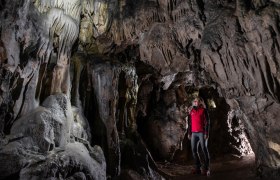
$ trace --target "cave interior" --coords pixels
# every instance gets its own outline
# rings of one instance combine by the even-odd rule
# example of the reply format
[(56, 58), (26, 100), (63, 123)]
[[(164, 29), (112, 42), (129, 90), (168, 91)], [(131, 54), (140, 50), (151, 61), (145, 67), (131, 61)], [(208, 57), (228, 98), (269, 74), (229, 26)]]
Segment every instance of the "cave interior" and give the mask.
[[(190, 142), (187, 137), (188, 115), (184, 109), (191, 106), (194, 98), (201, 97), (209, 114), (210, 122), (209, 150), (211, 158), (212, 179), (233, 178), (246, 179), (250, 178), (279, 179), (280, 175), (280, 91), (280, 14), (280, 2), (275, 0), (84, 0), (0, 0), (0, 179), (71, 179), (196, 179), (189, 175), (189, 169), (193, 164)], [(236, 162), (228, 165), (231, 172), (222, 172), (223, 166), (232, 161)], [(250, 171), (250, 177), (244, 175)], [(251, 161), (246, 165), (248, 157)]]

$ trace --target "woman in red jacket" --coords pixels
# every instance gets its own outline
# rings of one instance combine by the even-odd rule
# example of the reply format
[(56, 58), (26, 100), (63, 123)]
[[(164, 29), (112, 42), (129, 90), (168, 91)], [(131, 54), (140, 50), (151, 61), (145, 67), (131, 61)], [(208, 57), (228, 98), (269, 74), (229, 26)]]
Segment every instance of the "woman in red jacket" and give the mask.
[[(203, 106), (202, 104), (202, 100), (199, 98), (195, 98), (193, 101), (193, 105), (191, 109), (189, 110), (188, 133), (188, 137), (191, 141), (192, 152), (195, 162), (196, 167), (192, 171), (193, 174), (204, 174), (208, 176), (210, 175), (210, 167), (209, 169), (210, 158), (207, 146), (208, 142), (209, 133), (209, 129), (210, 123), (207, 111), (206, 110)], [(201, 164), (198, 153), (198, 143), (200, 144), (204, 157), (205, 163), (202, 169)]]

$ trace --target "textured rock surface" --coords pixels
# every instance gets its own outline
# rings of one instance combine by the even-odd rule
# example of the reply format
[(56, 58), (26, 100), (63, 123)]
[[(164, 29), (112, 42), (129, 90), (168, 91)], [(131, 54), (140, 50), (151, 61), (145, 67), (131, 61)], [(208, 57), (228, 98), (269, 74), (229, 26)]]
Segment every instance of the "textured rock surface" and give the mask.
[(106, 179), (106, 163), (102, 149), (97, 146), (91, 146), (90, 141), (91, 136), (88, 123), (78, 108), (71, 105), (70, 98), (70, 57), (72, 50), (72, 46), (78, 37), (81, 5), (79, 1), (5, 1), (1, 1), (1, 99), (1, 139), (0, 144), (1, 170), (1, 179), (75, 179), (80, 178), (85, 179)]
[[(240, 108), (243, 112), (242, 117), (249, 134), (249, 139), (255, 153), (259, 170), (264, 176), (269, 175), (279, 176), (275, 170), (273, 174), (273, 169), (279, 169), (279, 151), (276, 147), (279, 142), (275, 135), (279, 128), (277, 121), (280, 119), (277, 113), (279, 110), (279, 99), (278, 95), (279, 79), (278, 72), (279, 74), (279, 59), (276, 57), (279, 52), (277, 47), (279, 39), (279, 26), (277, 18), (279, 17), (279, 4), (261, 1), (253, 1), (247, 5), (237, 1), (235, 9), (227, 9), (227, 13), (223, 13), (223, 15), (215, 18), (215, 22), (209, 24), (205, 29), (205, 36), (203, 40), (202, 51), (202, 60), (204, 67), (221, 87), (222, 95), (231, 101), (230, 105), (234, 108)], [(231, 16), (234, 12), (237, 16)], [(214, 16), (209, 16), (210, 20)]]
[[(0, 153), (7, 154), (0, 167), (3, 177), (38, 177), (38, 170), (31, 165), (27, 170), (26, 162), (30, 159), (37, 162), (48, 164), (59, 174), (56, 178), (85, 178), (104, 177), (104, 158), (91, 152), (91, 146), (100, 145), (104, 153), (107, 165), (107, 176), (115, 177), (121, 175), (121, 169), (126, 169), (122, 174), (130, 178), (142, 176), (160, 178), (151, 168), (153, 161), (145, 146), (149, 147), (153, 154), (159, 152), (159, 156), (170, 159), (179, 147), (184, 135), (185, 123), (182, 107), (190, 104), (191, 96), (187, 89), (194, 86), (197, 90), (209, 86), (214, 87), (230, 106), (236, 117), (242, 121), (252, 148), (255, 153), (259, 174), (264, 177), (279, 177), (280, 160), (279, 155), (279, 97), (279, 12), (280, 3), (275, 0), (192, 0), (188, 1), (178, 0), (108, 0), (10, 0), (1, 0), (0, 5), (0, 123), (1, 142)], [(126, 149), (122, 147), (122, 141), (128, 147), (133, 146), (128, 152), (134, 153), (133, 147), (139, 147), (140, 159), (144, 160), (139, 166), (131, 164), (124, 160)], [(57, 167), (52, 167), (51, 162), (61, 161), (48, 154), (57, 152), (59, 148), (65, 153), (71, 163), (61, 164)], [(85, 171), (78, 169), (71, 175), (59, 171), (63, 168), (71, 165), (73, 159), (75, 166), (82, 166)], [(82, 156), (76, 150), (76, 146), (87, 147)], [(136, 130), (138, 130), (146, 143), (143, 143)], [(97, 169), (99, 173), (93, 174), (92, 166)], [(45, 177), (49, 175), (53, 178), (53, 173), (41, 174)], [(139, 167), (143, 167), (146, 173), (140, 172)], [(6, 165), (9, 161), (15, 164)], [(125, 143), (133, 141), (132, 145)], [(31, 157), (26, 156), (31, 151)]]
[(91, 149), (87, 149), (84, 144), (80, 143), (68, 143), (64, 149), (57, 148), (49, 153), (45, 154), (39, 153), (33, 149), (31, 144), (28, 148), (25, 144), (30, 144), (28, 138), (24, 138), (21, 142), (19, 141), (14, 141), (10, 143), (1, 149), (0, 155), (1, 161), (1, 166), (5, 166), (5, 168), (1, 168), (1, 179), (10, 179), (14, 178), (25, 179), (69, 179), (77, 177), (85, 177), (88, 179), (106, 179), (106, 166), (104, 156), (102, 151), (99, 147), (95, 147)]
[[(177, 104), (179, 100), (177, 98), (175, 89), (171, 89), (166, 91), (162, 91), (159, 89), (154, 89), (150, 98), (150, 106), (148, 112), (144, 113), (139, 110), (138, 118), (139, 122), (138, 121), (139, 131), (145, 140), (145, 141), (150, 148), (152, 153), (156, 158), (161, 159), (166, 159), (171, 160), (176, 150), (182, 148), (182, 143), (186, 130), (186, 123), (185, 118), (186, 116), (183, 112), (182, 108), (182, 104)], [(150, 90), (146, 87), (141, 86), (139, 90), (141, 94), (146, 95), (149, 91)], [(138, 97), (143, 100), (145, 98), (140, 96)], [(157, 90), (157, 95), (153, 94)], [(137, 107), (143, 110), (141, 106)], [(158, 98), (151, 98), (155, 96)], [(141, 91), (148, 91), (148, 92), (143, 92)]]
[[(24, 116), (18, 119), (13, 125), (11, 129), (11, 133), (2, 139), (0, 152), (1, 162), (1, 178), (7, 178), (17, 177), (20, 179), (48, 179), (52, 178), (63, 179), (82, 177), (89, 179), (106, 179), (106, 164), (104, 155), (102, 149), (98, 146), (91, 147), (85, 130), (82, 125), (76, 121), (76, 126), (73, 123), (74, 116), (73, 116), (70, 102), (66, 95), (60, 94), (50, 96), (41, 104), (45, 107), (40, 106)], [(73, 129), (78, 125), (80, 126), (80, 130)]]

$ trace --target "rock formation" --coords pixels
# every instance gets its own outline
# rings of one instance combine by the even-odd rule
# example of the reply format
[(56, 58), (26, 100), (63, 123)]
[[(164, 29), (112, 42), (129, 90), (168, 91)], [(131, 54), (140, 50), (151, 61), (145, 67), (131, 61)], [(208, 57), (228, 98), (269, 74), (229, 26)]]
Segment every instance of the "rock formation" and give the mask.
[[(228, 112), (232, 112), (228, 122), (238, 121), (238, 134), (246, 135), (256, 156), (257, 171), (260, 176), (274, 178), (279, 176), (280, 160), (279, 156), (280, 148), (278, 113), (280, 109), (279, 98), (280, 77), (279, 72), (279, 21), (280, 3), (276, 0), (140, 0), (9, 0), (1, 0), (0, 5), (0, 155), (1, 160), (0, 169), (2, 179), (16, 178), (23, 179), (46, 179), (50, 178), (63, 179), (100, 179), (120, 177), (129, 179), (146, 178), (161, 179), (159, 172), (153, 158), (172, 160), (182, 147), (186, 128), (185, 114), (183, 110), (199, 92), (206, 102), (213, 100), (220, 109), (210, 110), (214, 130), (226, 126)], [(214, 133), (213, 138), (223, 144), (222, 140)], [(212, 148), (213, 152), (222, 153), (218, 149)], [(241, 147), (237, 142), (234, 147)], [(244, 154), (251, 149), (245, 149)]]

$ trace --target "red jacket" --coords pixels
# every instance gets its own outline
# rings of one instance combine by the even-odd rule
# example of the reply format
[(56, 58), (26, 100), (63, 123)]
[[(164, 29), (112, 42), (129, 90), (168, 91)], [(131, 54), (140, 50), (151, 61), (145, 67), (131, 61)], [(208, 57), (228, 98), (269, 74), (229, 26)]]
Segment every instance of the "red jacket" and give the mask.
[(189, 124), (189, 134), (191, 134), (191, 132), (203, 132), (203, 133), (208, 135), (209, 123), (208, 115), (206, 111), (203, 107), (199, 107), (197, 108), (193, 108), (190, 113)]

